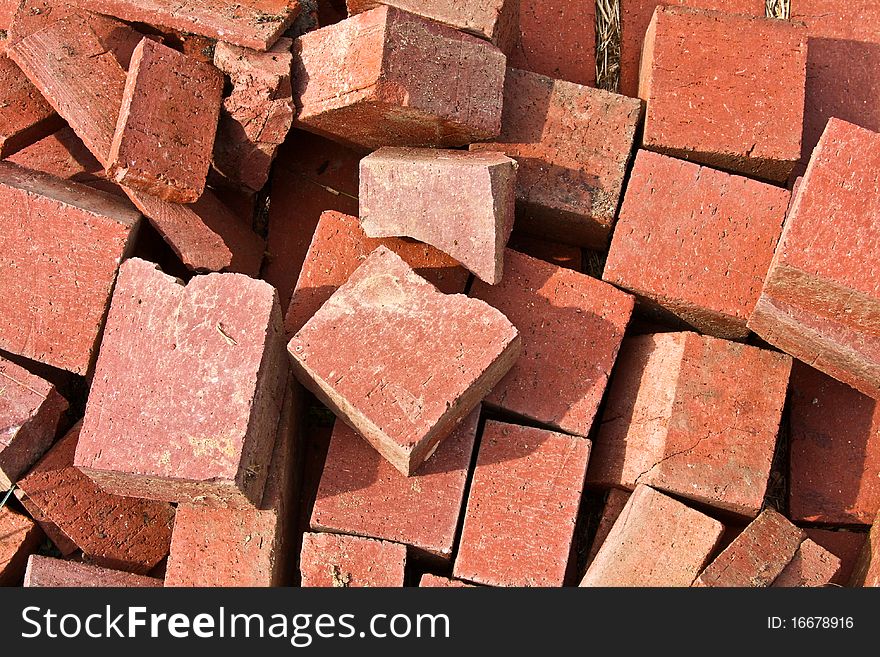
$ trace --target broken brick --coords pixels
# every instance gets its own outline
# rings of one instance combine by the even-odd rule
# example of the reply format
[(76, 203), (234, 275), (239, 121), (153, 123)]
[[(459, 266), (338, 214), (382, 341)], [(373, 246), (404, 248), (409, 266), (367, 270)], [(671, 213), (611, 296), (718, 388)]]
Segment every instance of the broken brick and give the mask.
[(63, 125), (63, 121), (30, 82), (18, 66), (6, 55), (0, 53), (0, 159), (4, 159), (60, 129)]
[(840, 570), (841, 564), (840, 559), (827, 550), (810, 539), (806, 539), (802, 542), (795, 555), (772, 585), (774, 587), (818, 587), (825, 586), (831, 583)]
[(841, 567), (837, 574), (830, 583), (842, 586), (848, 586), (860, 555), (867, 538), (867, 534), (851, 531), (808, 528), (804, 530), (808, 537), (840, 559)]
[(323, 533), (306, 533), (303, 538), (300, 566), (303, 587), (403, 587), (406, 561), (406, 548), (399, 544), (360, 537)]
[(29, 556), (37, 551), (43, 539), (43, 533), (35, 523), (29, 518), (13, 511), (7, 506), (2, 506), (0, 510), (0, 586), (17, 586), (21, 581), (24, 574)]
[(162, 587), (163, 583), (161, 579), (101, 567), (90, 564), (63, 560), (45, 556), (34, 555), (28, 560), (24, 583), (24, 587), (71, 587), (80, 588), (103, 587), (126, 588)]
[(587, 567), (594, 560), (596, 555), (619, 517), (630, 496), (630, 492), (619, 489), (611, 489), (608, 492), (592, 543), (587, 558)]
[(66, 127), (38, 141), (10, 156), (7, 161), (31, 170), (43, 172), (59, 178), (78, 182), (108, 192), (114, 187), (122, 195), (121, 189), (105, 179), (103, 166), (98, 162), (71, 128)]
[(877, 517), (862, 548), (861, 554), (854, 569), (850, 585), (857, 587), (880, 587), (880, 513)]

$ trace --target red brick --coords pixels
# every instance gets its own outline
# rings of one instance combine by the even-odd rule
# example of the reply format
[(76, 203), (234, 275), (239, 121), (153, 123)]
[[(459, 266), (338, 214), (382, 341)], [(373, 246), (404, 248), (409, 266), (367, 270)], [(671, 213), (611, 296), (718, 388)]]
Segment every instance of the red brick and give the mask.
[(472, 585), (458, 580), (441, 577), (429, 574), (424, 574), (421, 578), (419, 585), (419, 587), (426, 588), (469, 588), (474, 586)]
[(637, 100), (515, 69), (508, 69), (504, 90), (504, 110), (501, 134), (495, 142), (471, 145), (471, 150), (496, 150), (516, 159), (520, 165), (517, 176), (517, 200), (527, 221), (520, 223), (519, 228), (544, 238), (600, 250), (606, 247), (622, 190), (626, 168), (632, 156), (637, 125), (641, 114), (641, 103)]
[(798, 361), (794, 365), (791, 383), (790, 422), (791, 432), (789, 494), (789, 506), (792, 519), (798, 522), (814, 522), (838, 525), (871, 523), (880, 507), (880, 403)]
[(143, 574), (149, 571), (168, 554), (175, 509), (170, 504), (114, 495), (101, 489), (74, 465), (74, 456), (81, 433), (81, 424), (77, 425), (57, 443), (18, 484), (16, 496), (65, 557), (80, 548), (86, 558), (99, 565)]
[(8, 31), (18, 6), (18, 0), (0, 0), (0, 30), (4, 31)]
[(68, 404), (51, 383), (8, 360), (0, 356), (0, 490), (8, 490), (43, 454), (52, 445)]
[(840, 559), (841, 565), (840, 569), (830, 583), (846, 587), (850, 582), (861, 551), (867, 539), (867, 534), (842, 530), (830, 530), (807, 528), (805, 532), (810, 539), (820, 545)]
[(117, 198), (90, 188), (6, 163), (0, 163), (0, 287), (4, 301), (0, 306), (0, 349), (79, 374), (85, 374), (89, 368), (106, 311), (119, 262), (128, 252), (140, 216)]
[(17, 586), (21, 582), (26, 566), (28, 557), (38, 549), (43, 539), (43, 533), (39, 528), (30, 518), (14, 512), (8, 506), (0, 507), (0, 586)]
[(279, 417), (287, 371), (280, 311), (274, 290), (269, 285), (238, 274), (212, 274), (194, 278), (186, 285), (158, 270), (155, 264), (132, 258), (121, 267), (88, 400), (76, 465), (108, 492), (150, 499), (236, 506), (256, 504), (261, 500)]
[(431, 246), (395, 238), (378, 240), (367, 238), (360, 226), (359, 220), (355, 217), (335, 212), (327, 212), (322, 214), (304, 262), (290, 302), (285, 322), (286, 333), (291, 336), (301, 329), (340, 286), (344, 284), (373, 251), (381, 246), (391, 249), (412, 267), (421, 276), (438, 287), (440, 291), (450, 294), (463, 293), (468, 281), (468, 274), (455, 260)]
[(25, 587), (72, 587), (79, 588), (104, 587), (127, 588), (160, 587), (163, 580), (105, 568), (89, 564), (63, 560), (44, 556), (32, 555), (28, 561), (24, 584)]
[(829, 585), (838, 574), (841, 566), (840, 559), (827, 550), (811, 540), (807, 539), (800, 546), (791, 561), (773, 583), (772, 587), (820, 587)]
[(690, 586), (714, 550), (725, 529), (721, 523), (647, 486), (640, 485), (634, 491), (586, 573), (581, 583), (581, 587), (679, 587)]
[(501, 313), (484, 303), (461, 295), (444, 295), (410, 268), (404, 260), (385, 247), (378, 247), (291, 340), (288, 346), (297, 378), (326, 405), (358, 431), (401, 472), (409, 476), (432, 454), (435, 448), (509, 370), (520, 353), (520, 339), (517, 330)]
[(399, 542), (415, 548), (427, 556), (447, 560), (451, 557), (480, 415), (478, 407), (440, 444), (435, 454), (410, 477), (405, 477), (399, 472), (349, 426), (340, 421), (336, 422), (311, 518), (311, 529), (356, 535)]
[(453, 577), (478, 583), (496, 586), (562, 586), (565, 580), (590, 449), (590, 440), (540, 429), (487, 421), (484, 427), (470, 491), (458, 553), (454, 564)]
[(686, 332), (644, 335), (625, 340), (615, 370), (596, 442), (588, 480), (593, 484), (631, 489), (641, 483), (747, 517), (754, 517), (760, 511), (768, 481), (791, 367), (791, 359), (783, 354)]
[(18, 66), (4, 54), (0, 54), (0, 160), (7, 157), (51, 134), (63, 126), (63, 122), (39, 92), (30, 82)]
[(409, 237), (431, 245), (456, 259), (487, 283), (496, 285), (502, 278), (504, 250), (513, 228), (517, 163), (500, 153), (471, 153), (455, 150), (383, 148), (362, 159), (360, 166), (360, 219), (363, 230), (370, 238)]
[(782, 515), (771, 509), (766, 509), (723, 551), (706, 568), (694, 582), (694, 586), (705, 587), (768, 587), (781, 575), (796, 556), (801, 545), (807, 537), (804, 531), (794, 526)]
[(876, 519), (862, 548), (861, 554), (852, 574), (851, 586), (859, 587), (880, 587), (880, 513)]
[(773, 181), (785, 181), (800, 156), (800, 127), (803, 115), (807, 43), (803, 28), (784, 21), (670, 7), (658, 8), (647, 31), (641, 64), (639, 96), (647, 102), (643, 147), (707, 165)]
[(75, 4), (87, 6), (91, 10), (130, 21), (155, 25), (225, 41), (232, 44), (261, 50), (268, 50), (299, 14), (302, 3), (298, 0), (192, 0), (182, 3), (177, 0), (72, 0)]
[(470, 295), (484, 301), (504, 313), (517, 328), (523, 341), (522, 354), (509, 373), (491, 392), (484, 403), (569, 433), (586, 436), (592, 425), (633, 308), (632, 297), (597, 279), (507, 250), (505, 275), (500, 285), (491, 286), (476, 280), (471, 288)]
[(554, 78), (594, 87), (596, 71), (595, 4), (592, 0), (520, 0), (519, 17), (519, 31), (509, 56), (509, 64), (520, 69), (527, 70)]
[(591, 564), (623, 510), (631, 495), (628, 491), (624, 491), (619, 489), (612, 489), (608, 491), (603, 509), (587, 558), (587, 567)]
[(729, 339), (746, 338), (749, 333), (746, 323), (756, 304), (780, 234), (790, 196), (788, 190), (647, 151), (639, 151), (626, 192), (602, 279), (635, 293), (646, 307), (662, 319), (671, 314), (706, 334)]
[(300, 111), (295, 124), (304, 129), (367, 149), (389, 146), (458, 146), (497, 136), (500, 130), (505, 57), (497, 48), (475, 37), (423, 18), (392, 8), (380, 7), (300, 37), (294, 44), (294, 100)]
[(782, 236), (749, 327), (768, 342), (818, 369), (874, 398), (880, 398), (880, 273), (875, 252), (880, 236), (880, 225), (874, 220), (880, 198), (880, 135), (832, 118), (815, 152), (784, 225)]
[(403, 587), (406, 561), (406, 549), (403, 545), (359, 537), (320, 533), (305, 533), (300, 561), (303, 587)]
[(509, 248), (537, 259), (580, 272), (583, 265), (583, 256), (581, 248), (557, 242), (546, 240), (530, 235), (514, 231), (508, 243)]
[(59, 178), (90, 184), (102, 178), (104, 173), (103, 168), (70, 127), (65, 127), (60, 130), (40, 140), (10, 156), (7, 161), (29, 169), (46, 173)]
[(292, 40), (282, 37), (267, 54), (219, 42), (214, 52), (214, 65), (231, 77), (232, 91), (223, 101), (220, 123), (214, 149), (214, 166), (232, 182), (241, 184), (252, 190), (261, 190), (268, 180), (271, 166), (278, 148), (291, 128), (295, 111), (292, 96), (291, 76), (292, 58)]

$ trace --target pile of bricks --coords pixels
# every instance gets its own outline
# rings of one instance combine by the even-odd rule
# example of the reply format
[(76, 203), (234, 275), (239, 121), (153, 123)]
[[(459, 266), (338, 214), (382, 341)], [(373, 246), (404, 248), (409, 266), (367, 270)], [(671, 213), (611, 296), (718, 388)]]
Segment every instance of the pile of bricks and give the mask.
[(597, 5), (593, 0), (196, 0), (0, 0), (0, 584), (33, 586), (698, 586), (795, 587), (880, 585), (880, 46), (880, 13), (870, 0), (791, 0), (789, 16), (765, 17), (765, 0), (614, 0), (615, 31), (596, 40)]

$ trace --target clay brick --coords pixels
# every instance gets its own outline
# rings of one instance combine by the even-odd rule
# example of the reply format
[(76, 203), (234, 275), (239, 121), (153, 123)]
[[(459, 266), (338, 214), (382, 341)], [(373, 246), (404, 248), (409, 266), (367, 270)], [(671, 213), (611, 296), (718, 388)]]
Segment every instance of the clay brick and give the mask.
[(0, 490), (8, 490), (43, 454), (53, 442), (68, 404), (51, 383), (8, 360), (0, 356)]
[(595, 86), (596, 64), (596, 40), (595, 36), (596, 8), (593, 0), (519, 0), (519, 31), (514, 41), (514, 45), (509, 55), (509, 64), (516, 68), (530, 71), (550, 77), (590, 86)]
[(7, 161), (25, 168), (46, 173), (56, 177), (89, 185), (101, 184), (104, 174), (103, 168), (70, 127), (66, 127), (40, 140), (10, 156)]
[(119, 262), (129, 250), (140, 216), (117, 198), (90, 188), (6, 163), (0, 163), (0, 287), (5, 301), (0, 306), (0, 349), (79, 374), (85, 374), (89, 368), (106, 311)]
[(86, 409), (75, 465), (108, 492), (150, 499), (248, 507), (260, 503), (283, 399), (287, 369), (280, 312), (275, 291), (268, 285), (239, 274), (211, 274), (194, 278), (186, 285), (158, 270), (155, 264), (132, 258), (121, 266)]
[(876, 519), (862, 548), (861, 554), (855, 567), (852, 576), (851, 585), (857, 587), (880, 587), (880, 513)]
[(861, 551), (867, 539), (867, 534), (843, 530), (830, 530), (807, 528), (805, 532), (810, 539), (820, 545), (840, 559), (841, 565), (840, 569), (830, 583), (846, 587), (850, 582)]
[(300, 560), (302, 587), (403, 587), (406, 561), (406, 549), (403, 545), (359, 537), (322, 533), (306, 533), (303, 538), (303, 545)]
[(653, 315), (662, 320), (672, 315), (705, 334), (728, 339), (746, 338), (749, 333), (746, 323), (756, 304), (780, 234), (790, 196), (788, 190), (647, 151), (639, 151), (627, 188), (602, 279), (633, 292)]
[(60, 129), (63, 125), (63, 121), (13, 61), (4, 54), (0, 54), (0, 159), (4, 159)]
[(591, 564), (623, 510), (631, 494), (629, 492), (618, 489), (611, 489), (607, 495), (599, 521), (587, 558), (587, 568)]
[(500, 131), (505, 58), (497, 48), (475, 37), (403, 11), (383, 6), (302, 36), (294, 42), (294, 100), (300, 111), (295, 123), (301, 128), (369, 150), (384, 146), (462, 146), (477, 140), (496, 137)]
[(491, 286), (476, 280), (471, 287), (470, 296), (484, 301), (504, 313), (518, 329), (523, 343), (522, 354), (509, 373), (490, 393), (484, 401), (488, 405), (569, 433), (587, 437), (592, 425), (633, 308), (633, 298), (607, 284), (585, 275), (507, 250), (505, 276), (499, 285)]
[(789, 506), (792, 519), (797, 522), (815, 522), (835, 525), (870, 524), (880, 508), (880, 403), (796, 360), (791, 377), (790, 427), (791, 434), (789, 492)]
[(484, 427), (470, 490), (459, 549), (454, 565), (453, 577), (494, 586), (560, 586), (564, 585), (591, 444), (588, 439), (488, 420)]
[(63, 560), (44, 556), (34, 555), (28, 560), (24, 583), (24, 587), (72, 587), (79, 588), (104, 587), (127, 588), (160, 587), (164, 584), (160, 579), (104, 568), (89, 564)]
[(363, 230), (370, 238), (409, 237), (431, 245), (448, 254), (489, 284), (496, 284), (502, 279), (504, 250), (513, 228), (517, 162), (499, 153), (471, 153), (453, 150), (397, 148), (383, 148), (362, 159), (360, 166), (360, 219)]
[(435, 448), (509, 370), (521, 351), (518, 330), (500, 313), (484, 303), (461, 295), (444, 295), (410, 268), (405, 261), (386, 247), (378, 247), (291, 340), (288, 346), (297, 378), (326, 405), (358, 431), (400, 471), (409, 477), (433, 452)]
[(841, 565), (840, 559), (827, 550), (810, 539), (805, 539), (792, 559), (772, 585), (774, 587), (822, 587), (830, 584), (839, 572)]
[(783, 516), (772, 509), (766, 509), (723, 551), (705, 569), (695, 581), (693, 586), (706, 587), (767, 587), (774, 583), (796, 556), (806, 537), (804, 531), (796, 527)]
[(271, 166), (278, 148), (291, 128), (295, 111), (292, 96), (291, 76), (292, 58), (292, 40), (282, 37), (269, 52), (264, 53), (219, 42), (214, 52), (214, 65), (231, 77), (232, 91), (223, 101), (219, 127), (214, 148), (214, 167), (234, 183), (239, 183), (254, 191), (262, 189), (268, 180)]
[(447, 560), (451, 557), (476, 435), (480, 412), (478, 407), (459, 424), (450, 436), (440, 444), (435, 454), (410, 477), (404, 477), (359, 435), (342, 421), (336, 421), (316, 500), (311, 516), (311, 530), (328, 531), (388, 540), (411, 546), (426, 556)]
[(126, 80), (106, 166), (109, 176), (118, 183), (158, 197), (169, 202), (192, 203), (198, 200), (204, 190), (208, 171), (211, 162), (221, 103), (224, 78), (216, 68), (188, 57), (166, 46), (144, 38), (135, 50)]
[(786, 220), (782, 235), (749, 327), (769, 343), (873, 398), (880, 398), (880, 270), (875, 252), (880, 239), (880, 225), (874, 220), (880, 199), (880, 135), (836, 119), (831, 119), (815, 151)]
[(537, 259), (580, 272), (583, 265), (583, 256), (581, 248), (557, 242), (546, 240), (530, 235), (514, 231), (508, 243), (509, 248)]
[(588, 479), (591, 484), (631, 489), (641, 483), (744, 516), (753, 518), (761, 508), (766, 489), (790, 373), (791, 359), (784, 354), (686, 332), (642, 335), (625, 340), (616, 365), (595, 446)]
[(429, 574), (424, 574), (420, 580), (419, 587), (426, 588), (470, 588), (475, 586), (458, 580), (441, 577)]
[(381, 246), (391, 249), (406, 262), (421, 276), (438, 287), (443, 293), (454, 294), (464, 292), (468, 279), (468, 273), (455, 260), (431, 246), (395, 238), (379, 240), (366, 237), (357, 218), (332, 211), (322, 214), (304, 262), (290, 302), (285, 321), (286, 333), (291, 336), (301, 329), (340, 286), (344, 284), (373, 251)]
[(28, 557), (38, 549), (43, 539), (43, 533), (39, 528), (30, 518), (14, 512), (9, 507), (5, 506), (0, 509), (0, 586), (17, 586), (21, 581), (26, 568)]
[(643, 141), (645, 148), (707, 165), (773, 181), (786, 181), (800, 155), (800, 127), (803, 116), (807, 50), (806, 34), (802, 27), (784, 21), (670, 7), (656, 9), (646, 35), (641, 65), (639, 95), (647, 104)]
[(175, 509), (170, 504), (114, 495), (101, 489), (74, 465), (74, 456), (81, 434), (81, 424), (79, 423), (53, 447), (19, 483), (16, 493), (23, 505), (65, 557), (80, 548), (86, 558), (99, 565), (143, 574), (149, 571), (168, 554)]
[(0, 0), (0, 31), (8, 31), (10, 26), (12, 23), (18, 4), (17, 0)]
[(517, 199), (525, 221), (519, 223), (518, 228), (544, 238), (600, 250), (606, 248), (622, 191), (625, 172), (633, 153), (635, 134), (641, 114), (641, 103), (637, 100), (516, 69), (508, 69), (504, 87), (504, 108), (501, 134), (495, 142), (471, 145), (471, 151), (500, 151), (520, 162), (517, 177)]

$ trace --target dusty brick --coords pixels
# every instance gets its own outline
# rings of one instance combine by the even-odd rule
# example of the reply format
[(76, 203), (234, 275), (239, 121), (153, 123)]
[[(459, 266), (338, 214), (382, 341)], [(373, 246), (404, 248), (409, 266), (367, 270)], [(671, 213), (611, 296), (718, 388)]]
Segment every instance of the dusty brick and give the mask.
[(43, 533), (31, 519), (25, 516), (14, 512), (9, 507), (5, 506), (0, 509), (0, 586), (16, 586), (20, 584), (26, 568), (28, 557), (38, 549), (43, 539)]
[(220, 122), (214, 148), (213, 166), (234, 183), (242, 184), (252, 190), (261, 190), (268, 180), (271, 166), (278, 148), (291, 128), (295, 111), (292, 96), (291, 76), (292, 60), (292, 40), (282, 37), (269, 52), (264, 53), (219, 42), (214, 52), (214, 65), (231, 77), (232, 91), (223, 101)]
[(478, 407), (459, 424), (450, 436), (442, 442), (433, 456), (409, 477), (404, 477), (359, 435), (342, 421), (336, 421), (310, 523), (312, 530), (337, 532), (393, 541), (413, 547), (426, 556), (447, 560), (451, 557), (476, 435), (480, 412)]
[(791, 434), (789, 492), (789, 507), (792, 519), (797, 522), (816, 522), (834, 525), (870, 524), (880, 508), (880, 403), (796, 360), (791, 377), (790, 428)]
[(421, 578), (419, 585), (419, 587), (426, 588), (468, 588), (473, 587), (473, 585), (457, 580), (428, 574), (424, 574)]
[(627, 491), (619, 489), (611, 489), (608, 492), (599, 521), (587, 558), (587, 567), (591, 564), (623, 510), (631, 494)]
[(175, 509), (170, 504), (114, 495), (101, 489), (74, 465), (74, 455), (82, 432), (79, 422), (67, 435), (54, 445), (24, 478), (18, 482), (16, 493), (23, 505), (65, 557), (80, 548), (85, 557), (98, 565), (145, 574), (168, 554)]
[(806, 538), (805, 532), (795, 526), (782, 515), (771, 509), (766, 509), (723, 551), (710, 563), (695, 581), (693, 586), (706, 587), (767, 587), (774, 583), (796, 556), (801, 545)]
[(829, 585), (837, 575), (841, 567), (840, 559), (827, 550), (810, 539), (805, 539), (792, 559), (772, 585), (774, 587), (819, 587)]
[(636, 293), (644, 305), (662, 320), (669, 313), (706, 334), (729, 339), (746, 338), (749, 333), (746, 323), (756, 304), (780, 234), (790, 196), (788, 190), (647, 151), (639, 151), (627, 188), (602, 279)]
[(398, 148), (383, 148), (362, 159), (360, 166), (360, 219), (363, 230), (370, 238), (409, 237), (431, 245), (448, 254), (489, 284), (496, 284), (502, 279), (504, 250), (513, 228), (515, 204), (516, 162), (500, 153), (471, 153), (453, 150)]
[(582, 251), (579, 247), (542, 239), (534, 236), (514, 231), (508, 243), (509, 248), (537, 259), (580, 272), (583, 265), (583, 256)]
[(470, 491), (459, 548), (454, 564), (453, 577), (495, 586), (562, 586), (565, 581), (574, 532), (590, 450), (590, 440), (540, 429), (487, 421), (484, 427)]
[(150, 499), (248, 507), (261, 501), (284, 394), (286, 365), (281, 317), (276, 295), (271, 286), (239, 274), (212, 274), (194, 278), (186, 285), (158, 270), (155, 264), (132, 258), (121, 266), (86, 409), (75, 465), (108, 492)]
[(874, 523), (864, 544), (859, 558), (854, 569), (851, 581), (851, 586), (862, 587), (880, 587), (880, 513)]
[(485, 400), (486, 404), (569, 433), (586, 437), (592, 425), (633, 308), (633, 298), (607, 284), (585, 275), (507, 250), (505, 276), (499, 285), (491, 286), (479, 281), (473, 283), (470, 294), (503, 312), (518, 329), (523, 343), (522, 354), (506, 377), (494, 387)]
[(78, 588), (105, 587), (127, 588), (160, 587), (163, 580), (78, 562), (34, 555), (28, 560), (24, 583), (24, 587), (74, 587)]
[(803, 116), (807, 44), (803, 27), (785, 21), (661, 6), (656, 10), (646, 35), (641, 65), (639, 95), (647, 104), (643, 141), (643, 147), (707, 165), (773, 181), (786, 181), (800, 155), (800, 127)]
[(119, 261), (128, 253), (140, 216), (117, 198), (90, 188), (6, 163), (0, 163), (0, 286), (4, 301), (0, 306), (0, 349), (79, 374), (85, 374), (88, 370), (107, 308)]
[(8, 360), (0, 356), (0, 490), (8, 490), (43, 454), (51, 445), (58, 431), (68, 404), (51, 383)]
[(305, 533), (300, 561), (302, 587), (403, 587), (406, 561), (406, 548), (399, 544), (359, 537), (322, 533)]
[(820, 545), (840, 559), (841, 565), (840, 569), (830, 583), (841, 586), (847, 586), (851, 580), (858, 558), (867, 538), (867, 534), (843, 530), (831, 530), (807, 528), (805, 532), (810, 539)]
[(370, 150), (383, 146), (458, 146), (497, 136), (500, 131), (505, 58), (497, 48), (475, 37), (409, 13), (383, 6), (302, 36), (294, 42), (294, 100), (300, 111), (295, 124), (310, 131)]
[(0, 159), (4, 159), (60, 129), (63, 125), (63, 121), (13, 61), (4, 54), (0, 53)]
[(332, 211), (322, 213), (291, 298), (285, 321), (286, 333), (291, 336), (301, 329), (340, 286), (344, 284), (373, 251), (381, 246), (391, 249), (412, 267), (421, 276), (438, 287), (443, 292), (452, 294), (464, 292), (468, 279), (468, 274), (455, 260), (431, 246), (395, 238), (381, 240), (368, 238), (364, 233), (357, 218)]
[(498, 150), (517, 160), (520, 166), (517, 175), (517, 202), (524, 213), (518, 228), (545, 238), (601, 250), (606, 248), (622, 191), (625, 172), (633, 153), (635, 134), (641, 114), (641, 103), (637, 100), (516, 69), (508, 69), (504, 87), (504, 108), (501, 134), (494, 142), (471, 145), (471, 150)]
[(747, 517), (755, 517), (761, 508), (772, 462), (792, 361), (784, 354), (685, 332), (643, 335), (625, 340), (615, 368), (587, 479), (591, 484), (631, 489), (641, 483)]

